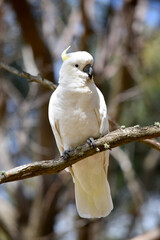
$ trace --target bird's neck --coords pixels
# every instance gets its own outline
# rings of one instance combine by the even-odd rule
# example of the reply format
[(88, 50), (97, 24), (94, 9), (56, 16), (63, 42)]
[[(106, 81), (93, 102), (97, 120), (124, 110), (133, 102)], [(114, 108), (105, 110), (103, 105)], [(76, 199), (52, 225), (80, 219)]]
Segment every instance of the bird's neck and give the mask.
[(92, 92), (92, 90), (95, 86), (94, 82), (93, 81), (93, 80), (88, 79), (80, 77), (76, 78), (72, 77), (73, 78), (69, 77), (64, 77), (66, 78), (60, 77), (59, 82), (59, 86), (63, 88), (65, 92), (75, 93), (79, 94), (77, 93), (84, 93), (88, 94), (88, 93)]

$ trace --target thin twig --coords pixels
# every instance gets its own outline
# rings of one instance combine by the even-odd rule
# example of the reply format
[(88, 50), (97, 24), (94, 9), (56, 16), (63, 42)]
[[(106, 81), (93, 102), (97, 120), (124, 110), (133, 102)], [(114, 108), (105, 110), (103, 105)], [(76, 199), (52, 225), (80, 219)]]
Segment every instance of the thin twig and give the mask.
[(142, 143), (157, 150), (160, 151), (160, 142), (159, 142), (154, 139), (145, 139), (141, 141)]
[(42, 77), (41, 75), (35, 76), (23, 71), (20, 71), (15, 68), (8, 65), (7, 64), (0, 61), (0, 67), (13, 74), (26, 79), (30, 82), (35, 82), (39, 83), (44, 86), (52, 90), (55, 90), (57, 86), (50, 81)]
[(6, 182), (14, 181), (29, 178), (40, 175), (49, 174), (55, 174), (59, 172), (77, 162), (87, 157), (97, 153), (103, 151), (110, 149), (132, 142), (139, 141), (144, 139), (160, 137), (160, 127), (158, 126), (136, 127), (131, 127), (123, 129), (119, 129), (115, 131), (109, 133), (103, 137), (95, 140), (96, 148), (88, 145), (87, 143), (77, 147), (71, 151), (69, 153), (68, 161), (64, 160), (62, 156), (57, 159), (53, 160), (49, 160), (37, 162), (32, 163), (14, 168), (10, 170), (1, 172), (0, 177), (0, 184)]
[(155, 229), (151, 231), (136, 237), (129, 240), (159, 240), (160, 238), (160, 228), (156, 228), (158, 229)]

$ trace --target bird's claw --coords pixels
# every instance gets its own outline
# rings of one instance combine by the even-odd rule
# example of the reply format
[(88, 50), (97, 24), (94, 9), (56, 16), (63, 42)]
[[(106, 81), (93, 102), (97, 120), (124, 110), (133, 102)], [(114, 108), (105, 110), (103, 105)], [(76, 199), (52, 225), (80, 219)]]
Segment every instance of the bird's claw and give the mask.
[(64, 159), (64, 160), (68, 161), (68, 160), (70, 156), (71, 149), (67, 149), (69, 150), (64, 150), (62, 154), (62, 156)]
[(94, 148), (96, 148), (96, 144), (94, 139), (91, 137), (92, 138), (88, 138), (87, 141), (88, 145)]

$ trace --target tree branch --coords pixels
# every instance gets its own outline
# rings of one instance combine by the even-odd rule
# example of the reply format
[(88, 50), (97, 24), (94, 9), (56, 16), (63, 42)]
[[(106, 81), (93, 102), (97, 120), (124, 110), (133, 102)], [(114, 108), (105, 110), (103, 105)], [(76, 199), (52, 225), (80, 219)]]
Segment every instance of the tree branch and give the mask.
[(0, 61), (0, 67), (13, 74), (26, 79), (30, 82), (35, 82), (39, 83), (44, 86), (52, 90), (55, 90), (57, 86), (50, 81), (44, 78), (40, 75), (36, 76), (34, 76), (26, 72), (17, 70), (17, 69), (6, 64)]
[(109, 133), (103, 137), (99, 138), (95, 141), (96, 145), (96, 149), (86, 143), (82, 145), (77, 147), (69, 152), (68, 161), (64, 160), (62, 156), (57, 159), (53, 160), (48, 160), (37, 162), (32, 163), (20, 166), (7, 171), (2, 171), (0, 175), (0, 184), (7, 182), (25, 179), (40, 175), (49, 174), (55, 174), (59, 172), (77, 162), (87, 157), (95, 154), (98, 152), (104, 151), (110, 149), (129, 143), (157, 137), (160, 137), (160, 125), (157, 124), (154, 126), (139, 127), (139, 126), (124, 128), (119, 129)]
[(158, 229), (155, 229), (146, 233), (131, 239), (129, 240), (156, 240), (160, 239), (160, 228), (156, 228)]
[(160, 142), (159, 142), (154, 139), (145, 139), (141, 141), (142, 143), (157, 150), (160, 151)]

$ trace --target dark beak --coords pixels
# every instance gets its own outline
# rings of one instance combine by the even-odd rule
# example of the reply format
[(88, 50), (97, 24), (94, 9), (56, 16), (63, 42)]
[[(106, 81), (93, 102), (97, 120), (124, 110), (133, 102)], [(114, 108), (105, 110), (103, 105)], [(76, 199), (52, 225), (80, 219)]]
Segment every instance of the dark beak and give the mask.
[(89, 78), (92, 79), (93, 73), (93, 66), (92, 68), (91, 64), (87, 64), (84, 68), (83, 71), (88, 74)]

